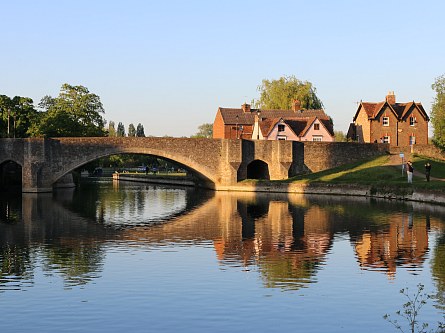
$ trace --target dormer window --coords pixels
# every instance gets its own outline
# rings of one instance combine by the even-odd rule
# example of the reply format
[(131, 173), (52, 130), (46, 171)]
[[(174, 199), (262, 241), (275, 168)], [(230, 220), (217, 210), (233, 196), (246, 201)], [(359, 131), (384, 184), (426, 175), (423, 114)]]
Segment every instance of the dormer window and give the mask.
[(389, 117), (384, 117), (383, 116), (382, 121), (383, 126), (389, 126)]
[(319, 130), (320, 128), (320, 124), (319, 123), (315, 123), (314, 126), (314, 130)]
[(284, 132), (285, 130), (285, 125), (283, 124), (279, 124), (278, 127), (278, 132)]

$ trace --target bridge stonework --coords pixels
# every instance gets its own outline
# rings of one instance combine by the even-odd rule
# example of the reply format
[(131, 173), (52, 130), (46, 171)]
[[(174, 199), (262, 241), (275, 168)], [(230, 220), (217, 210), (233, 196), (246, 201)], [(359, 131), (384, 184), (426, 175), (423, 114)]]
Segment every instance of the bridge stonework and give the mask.
[(271, 180), (285, 179), (301, 173), (318, 171), (366, 157), (381, 155), (387, 151), (386, 145), (364, 144), (349, 144), (349, 149), (339, 143), (304, 143), (292, 141), (260, 141), (229, 139), (174, 138), (163, 137), (129, 138), (89, 137), (91, 138), (52, 138), (0, 139), (0, 164), (6, 161), (13, 161), (22, 166), (22, 192), (51, 192), (55, 183), (75, 169), (89, 162), (109, 155), (130, 153), (152, 155), (173, 161), (192, 171), (196, 176), (197, 185), (217, 190), (226, 189), (247, 177), (248, 165), (257, 159), (266, 163)]

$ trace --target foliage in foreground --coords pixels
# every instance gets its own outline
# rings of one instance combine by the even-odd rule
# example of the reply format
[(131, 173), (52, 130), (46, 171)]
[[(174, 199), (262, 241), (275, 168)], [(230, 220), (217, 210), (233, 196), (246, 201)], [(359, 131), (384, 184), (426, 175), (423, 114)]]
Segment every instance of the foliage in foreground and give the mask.
[(389, 314), (385, 314), (383, 318), (393, 325), (398, 330), (401, 332), (421, 333), (432, 332), (438, 332), (442, 333), (445, 332), (445, 323), (441, 322), (438, 323), (437, 328), (433, 329), (429, 329), (429, 324), (425, 322), (420, 322), (419, 317), (420, 311), (427, 302), (432, 296), (424, 292), (424, 285), (420, 283), (417, 286), (417, 291), (413, 294), (409, 294), (409, 288), (400, 289), (400, 293), (404, 295), (407, 301), (402, 305), (403, 309), (396, 312), (397, 316), (403, 319), (403, 323), (400, 323), (397, 319), (393, 319)]

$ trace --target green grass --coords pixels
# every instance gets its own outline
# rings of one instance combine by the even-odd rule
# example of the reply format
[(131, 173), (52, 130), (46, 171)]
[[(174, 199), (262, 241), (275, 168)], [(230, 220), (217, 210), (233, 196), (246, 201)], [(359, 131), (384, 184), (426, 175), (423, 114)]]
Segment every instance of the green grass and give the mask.
[(290, 179), (293, 182), (317, 182), (340, 183), (374, 184), (377, 182), (387, 183), (389, 181), (402, 183), (405, 179), (402, 175), (401, 170), (394, 167), (390, 167), (385, 164), (389, 161), (389, 156), (383, 156), (369, 160), (346, 165), (320, 172), (297, 176)]
[[(445, 181), (437, 180), (426, 181), (424, 176), (420, 177), (413, 177), (413, 184), (408, 184), (406, 174), (402, 175), (402, 171), (400, 165), (397, 166), (387, 165), (390, 156), (383, 156), (372, 159), (342, 166), (328, 170), (289, 178), (286, 182), (299, 183), (353, 184), (366, 185), (370, 185), (377, 190), (382, 191), (394, 191), (395, 193), (411, 191), (415, 189), (435, 190), (436, 191), (445, 192)], [(432, 177), (445, 178), (445, 161), (441, 161), (428, 159), (432, 163), (432, 169), (431, 173)], [(416, 156), (413, 161), (414, 168), (424, 174), (424, 165), (427, 160), (426, 158)]]
[(414, 156), (413, 161), (413, 167), (417, 170), (423, 173), (425, 172), (425, 170), (424, 166), (427, 161), (431, 164), (431, 177), (441, 178), (445, 179), (445, 163), (444, 161), (436, 160), (420, 156)]

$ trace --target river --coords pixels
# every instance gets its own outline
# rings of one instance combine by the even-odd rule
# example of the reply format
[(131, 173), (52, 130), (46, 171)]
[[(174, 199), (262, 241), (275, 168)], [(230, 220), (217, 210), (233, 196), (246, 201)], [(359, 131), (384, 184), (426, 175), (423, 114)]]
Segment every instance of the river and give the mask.
[(417, 203), (348, 197), (287, 194), (223, 193), (189, 188), (97, 180), (82, 182), (78, 188), (58, 190), (51, 194), (4, 195), (0, 197), (0, 332), (284, 332), (397, 332), (393, 325), (382, 318), (386, 314), (406, 325), (396, 313), (407, 300), (400, 290), (407, 287), (409, 295), (417, 293), (419, 283), (431, 297), (420, 311), (418, 320), (436, 328), (438, 321), (444, 321), (445, 259), (445, 207)]

